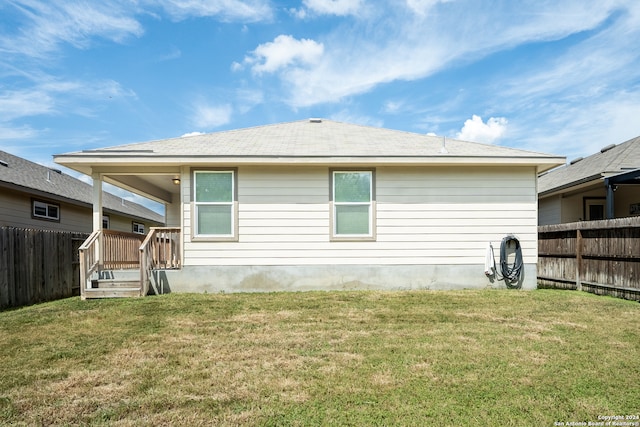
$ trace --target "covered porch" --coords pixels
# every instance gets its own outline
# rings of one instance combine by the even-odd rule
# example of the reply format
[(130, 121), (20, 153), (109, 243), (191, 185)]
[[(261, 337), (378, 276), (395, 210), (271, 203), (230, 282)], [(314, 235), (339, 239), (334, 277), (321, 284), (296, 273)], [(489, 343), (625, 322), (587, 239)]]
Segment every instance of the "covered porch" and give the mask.
[[(165, 293), (161, 272), (165, 270), (178, 270), (182, 268), (183, 253), (180, 204), (181, 188), (181, 168), (138, 167), (133, 168), (113, 167), (103, 167), (99, 170), (93, 169), (90, 174), (93, 180), (93, 232), (79, 249), (81, 299), (125, 297), (140, 297), (150, 294)], [(164, 205), (165, 215), (165, 227), (153, 227), (143, 232), (126, 233), (103, 228), (102, 190), (105, 182), (139, 195)]]
[[(637, 196), (639, 187), (635, 187), (640, 183), (640, 169), (634, 169), (625, 172), (606, 177), (604, 181), (606, 189), (606, 219), (612, 219), (616, 218), (616, 194), (619, 188), (633, 186), (633, 193)], [(640, 215), (640, 199), (635, 198), (630, 201), (632, 202), (627, 201), (626, 205), (628, 205), (628, 216)], [(624, 209), (625, 206), (617, 210)]]

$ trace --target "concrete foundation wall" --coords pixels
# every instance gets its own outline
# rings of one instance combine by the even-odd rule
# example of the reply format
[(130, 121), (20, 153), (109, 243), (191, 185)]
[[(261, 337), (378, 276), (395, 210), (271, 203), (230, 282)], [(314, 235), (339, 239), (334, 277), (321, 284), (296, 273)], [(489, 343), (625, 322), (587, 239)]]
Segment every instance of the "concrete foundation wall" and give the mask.
[[(308, 266), (187, 266), (180, 270), (159, 271), (155, 273), (156, 279), (153, 287), (156, 293), (185, 292), (195, 293), (300, 291), (323, 290), (399, 290), (420, 289), (443, 290), (496, 288), (506, 288), (504, 281), (484, 276), (484, 265), (397, 265), (393, 266), (363, 265), (310, 265)], [(536, 288), (536, 264), (525, 264), (520, 288), (532, 290)]]

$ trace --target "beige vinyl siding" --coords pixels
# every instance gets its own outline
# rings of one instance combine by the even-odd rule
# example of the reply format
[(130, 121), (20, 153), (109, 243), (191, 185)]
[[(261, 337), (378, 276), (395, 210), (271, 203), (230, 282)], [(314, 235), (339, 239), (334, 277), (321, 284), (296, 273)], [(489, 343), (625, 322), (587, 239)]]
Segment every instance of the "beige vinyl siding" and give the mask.
[(539, 202), (539, 225), (557, 224), (561, 223), (561, 213), (562, 199), (560, 195), (538, 200)]
[[(134, 219), (117, 214), (113, 213), (106, 213), (110, 218), (110, 229), (116, 231), (131, 233), (133, 229), (133, 222), (139, 223), (144, 225), (145, 229), (145, 234), (149, 231), (150, 227), (160, 226), (158, 224), (145, 221), (138, 219)], [(86, 214), (90, 216), (92, 212), (88, 210)]]
[(535, 202), (536, 198), (535, 179), (532, 183), (533, 168), (493, 167), (462, 168), (448, 167), (426, 167), (422, 168), (381, 168), (377, 189), (377, 199), (380, 204), (389, 202), (398, 203), (474, 204), (479, 203), (528, 203)]
[[(126, 232), (131, 232), (132, 228), (131, 219), (127, 218), (111, 213), (107, 214), (110, 218), (110, 230)], [(92, 212), (88, 212), (89, 216)]]
[(585, 219), (584, 214), (584, 198), (587, 197), (591, 198), (598, 197), (606, 198), (606, 192), (604, 186), (598, 186), (598, 188), (586, 190), (580, 193), (568, 195), (563, 195), (561, 199), (561, 223), (566, 223), (586, 220)]
[(537, 256), (537, 207), (534, 168), (406, 168), (376, 167), (377, 219), (377, 240), (372, 242), (330, 242), (329, 167), (238, 167), (239, 242), (190, 242), (190, 185), (183, 197), (185, 234), (185, 265), (262, 265), (373, 264), (377, 265), (410, 264), (483, 264), (487, 244), (492, 241), (497, 251), (501, 240), (507, 233), (515, 234), (521, 241), (525, 263), (535, 263)]
[(239, 203), (256, 204), (325, 204), (329, 199), (329, 170), (325, 167), (275, 167), (247, 168), (239, 169), (238, 196)]
[[(10, 190), (3, 188), (0, 192), (0, 226), (8, 226), (20, 228), (29, 228), (90, 233), (92, 229), (92, 208), (74, 205), (39, 196), (33, 196), (27, 193)], [(59, 206), (60, 221), (45, 220), (32, 217), (32, 199), (45, 201)], [(132, 228), (132, 218), (111, 212), (105, 214), (110, 217), (110, 229), (118, 231), (131, 232)], [(135, 220), (144, 224), (146, 228), (156, 225), (145, 221)]]
[[(25, 228), (46, 229), (60, 231), (91, 232), (92, 225), (90, 211), (77, 206), (38, 196), (33, 196), (27, 193), (19, 192), (3, 188), (0, 192), (0, 226), (7, 226)], [(32, 218), (32, 199), (43, 201), (49, 203), (59, 205), (60, 221)]]

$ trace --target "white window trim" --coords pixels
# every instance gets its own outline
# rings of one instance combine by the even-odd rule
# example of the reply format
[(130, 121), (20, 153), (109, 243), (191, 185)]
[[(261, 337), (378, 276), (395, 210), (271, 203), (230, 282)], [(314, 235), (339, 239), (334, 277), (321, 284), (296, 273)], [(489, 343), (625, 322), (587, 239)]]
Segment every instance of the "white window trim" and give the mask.
[[(103, 215), (102, 218), (102, 223), (103, 221), (102, 228), (105, 229), (110, 229), (110, 217), (107, 215)], [(106, 224), (106, 228), (105, 226)]]
[[(132, 222), (132, 232), (138, 234), (145, 234), (146, 230), (145, 231), (145, 226), (143, 223), (137, 222), (133, 221), (135, 222)], [(136, 225), (138, 229), (136, 232)], [(142, 229), (142, 231), (139, 230)]]
[[(365, 169), (330, 169), (330, 190), (331, 194), (330, 207), (330, 226), (331, 224), (330, 237), (331, 241), (375, 241), (377, 237), (376, 226), (376, 215), (375, 186), (375, 168), (369, 168)], [(370, 202), (335, 202), (335, 177), (336, 173), (361, 173), (366, 172), (370, 173)], [(367, 234), (337, 234), (336, 211), (336, 206), (359, 206), (369, 206), (369, 230)]]
[[(41, 200), (32, 199), (32, 214), (33, 218), (52, 221), (60, 221), (60, 205), (43, 201)], [(37, 204), (41, 208), (45, 209), (47, 213), (46, 215), (36, 214), (36, 208)], [(50, 207), (56, 207), (57, 216), (50, 216), (49, 213)]]
[[(192, 170), (192, 200), (191, 204), (192, 208), (192, 218), (191, 225), (193, 241), (238, 241), (238, 213), (237, 190), (237, 168), (226, 168), (224, 169), (198, 169)], [(197, 173), (231, 173), (232, 193), (232, 202), (196, 202)], [(199, 234), (198, 225), (198, 206), (210, 206), (212, 205), (225, 206), (231, 206), (231, 234)]]

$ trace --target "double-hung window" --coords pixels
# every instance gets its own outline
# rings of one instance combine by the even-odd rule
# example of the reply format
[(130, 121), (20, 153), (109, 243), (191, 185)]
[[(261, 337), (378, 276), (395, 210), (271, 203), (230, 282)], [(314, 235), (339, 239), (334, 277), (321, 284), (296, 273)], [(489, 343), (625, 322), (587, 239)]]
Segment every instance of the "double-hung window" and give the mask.
[(136, 222), (132, 222), (132, 229), (133, 233), (140, 234), (145, 234), (145, 229), (144, 224)]
[(194, 237), (218, 240), (237, 240), (236, 195), (236, 170), (201, 170), (193, 172), (194, 184)]
[(59, 205), (36, 200), (32, 200), (32, 216), (35, 218), (50, 220), (55, 221), (60, 221), (60, 210)]
[(335, 170), (331, 172), (332, 210), (332, 240), (375, 240), (375, 208), (374, 181), (375, 175), (373, 170), (357, 170), (353, 171), (345, 170)]

